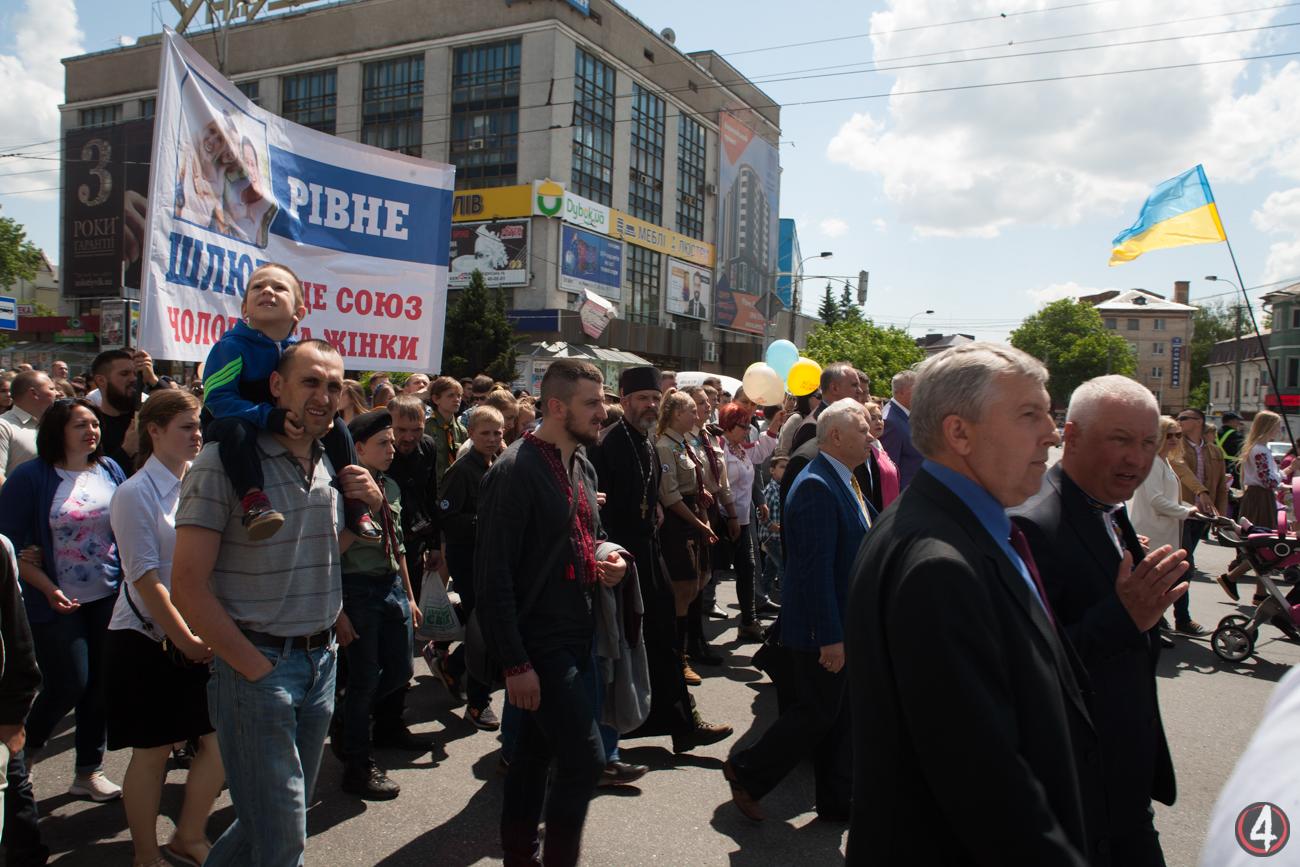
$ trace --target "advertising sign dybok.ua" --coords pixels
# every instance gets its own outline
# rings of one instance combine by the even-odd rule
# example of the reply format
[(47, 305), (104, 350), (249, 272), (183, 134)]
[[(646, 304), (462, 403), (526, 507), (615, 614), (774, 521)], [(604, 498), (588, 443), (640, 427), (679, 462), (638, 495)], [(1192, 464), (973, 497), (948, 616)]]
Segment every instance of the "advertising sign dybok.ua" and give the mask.
[(305, 284), (307, 312), (298, 336), (323, 339), (338, 347), (348, 368), (436, 371), (441, 363), (454, 168), (350, 142), (293, 124), (255, 106), (170, 30), (163, 39), (152, 166), (140, 346), (159, 358), (202, 362), (214, 341), (238, 320), (247, 278), (261, 262), (279, 262), (291, 268)]

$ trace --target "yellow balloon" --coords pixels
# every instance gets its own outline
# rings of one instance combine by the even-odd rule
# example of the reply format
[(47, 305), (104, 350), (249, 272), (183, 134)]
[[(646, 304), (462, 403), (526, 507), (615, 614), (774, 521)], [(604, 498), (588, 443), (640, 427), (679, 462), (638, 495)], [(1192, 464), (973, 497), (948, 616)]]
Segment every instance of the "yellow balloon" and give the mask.
[(818, 388), (822, 370), (818, 363), (806, 357), (800, 357), (791, 368), (787, 377), (787, 384), (789, 392), (796, 396), (802, 396), (810, 394)]

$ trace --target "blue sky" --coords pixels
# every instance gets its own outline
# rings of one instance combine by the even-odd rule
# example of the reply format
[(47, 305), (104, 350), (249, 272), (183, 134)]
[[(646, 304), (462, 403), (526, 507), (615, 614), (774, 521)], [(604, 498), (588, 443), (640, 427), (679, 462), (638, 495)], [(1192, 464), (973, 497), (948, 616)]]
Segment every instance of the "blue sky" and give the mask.
[[(1199, 163), (1204, 163), (1248, 286), (1300, 277), (1300, 56), (1213, 64), (1205, 62), (1300, 51), (1299, 4), (1276, 0), (1094, 0), (874, 0), (867, 2), (744, 0), (625, 0), (624, 5), (654, 29), (673, 27), (681, 50), (716, 49), (783, 106), (781, 215), (797, 219), (804, 253), (832, 249), (833, 259), (808, 263), (810, 274), (872, 275), (867, 313), (881, 322), (900, 325), (921, 310), (912, 330), (958, 331), (998, 339), (1046, 300), (1098, 289), (1141, 287), (1168, 294), (1175, 279), (1192, 280), (1192, 297), (1213, 299), (1229, 287), (1203, 281), (1204, 274), (1233, 275), (1223, 244), (1155, 252), (1115, 269), (1107, 266), (1111, 238), (1132, 223), (1152, 186)], [(119, 36), (140, 36), (176, 19), (169, 5), (139, 0), (0, 0), (0, 154), (55, 137), (63, 82), (58, 57), (115, 46)], [(57, 185), (49, 144), (24, 148), (47, 159), (0, 159), (0, 213), (17, 218), (53, 257), (57, 251), (57, 208), (53, 192), (14, 193)], [(803, 295), (813, 306), (826, 284), (809, 277)], [(1102, 77), (1096, 73), (1160, 66), (1182, 68)], [(1063, 79), (1032, 84), (986, 86), (1036, 78)]]

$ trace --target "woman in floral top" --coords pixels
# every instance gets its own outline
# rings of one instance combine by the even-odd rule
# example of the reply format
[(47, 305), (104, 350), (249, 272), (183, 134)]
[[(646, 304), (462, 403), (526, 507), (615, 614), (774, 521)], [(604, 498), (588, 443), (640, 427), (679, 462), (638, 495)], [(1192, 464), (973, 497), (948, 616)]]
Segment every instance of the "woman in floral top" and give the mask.
[(102, 682), (107, 632), (122, 574), (110, 519), (110, 502), (118, 485), (125, 481), (121, 468), (103, 453), (98, 410), (86, 399), (60, 399), (44, 414), (37, 436), (37, 458), (18, 467), (0, 490), (0, 530), (23, 552), (19, 573), (44, 683), (27, 722), (28, 752), (40, 751), (62, 717), (75, 708), (76, 777), (68, 793), (103, 802), (120, 797), (121, 790), (101, 773), (106, 739), (106, 697)]

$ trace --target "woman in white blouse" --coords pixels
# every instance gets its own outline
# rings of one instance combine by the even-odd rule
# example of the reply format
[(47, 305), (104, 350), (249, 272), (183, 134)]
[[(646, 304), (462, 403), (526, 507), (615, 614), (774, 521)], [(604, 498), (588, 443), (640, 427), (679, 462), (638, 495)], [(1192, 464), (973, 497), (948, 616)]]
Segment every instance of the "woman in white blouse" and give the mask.
[(209, 851), (205, 824), (224, 782), (224, 771), (207, 708), (206, 687), (211, 650), (188, 626), (170, 600), (170, 577), (176, 535), (174, 526), (182, 478), (202, 445), (198, 399), (184, 390), (156, 390), (138, 413), (140, 471), (118, 488), (111, 504), (111, 520), (121, 556), (123, 579), (109, 627), (107, 647), (108, 739), (109, 749), (133, 748), (123, 784), (123, 797), (135, 853), (134, 865), (161, 867), (168, 864), (158, 844), (156, 826), (171, 745), (197, 739), (199, 747), (189, 770), (183, 804), (172, 840), (163, 847), (179, 863), (202, 864)]
[(724, 405), (718, 412), (719, 426), (722, 430), (727, 475), (732, 498), (731, 506), (723, 506), (724, 517), (735, 518), (739, 525), (739, 534), (724, 541), (730, 545), (732, 562), (735, 568), (737, 591), (741, 614), (741, 624), (738, 631), (739, 638), (757, 641), (763, 640), (763, 631), (756, 618), (754, 588), (755, 558), (755, 540), (753, 534), (753, 488), (756, 466), (771, 457), (779, 442), (779, 435), (785, 415), (784, 411), (778, 412), (771, 420), (764, 434), (755, 443), (748, 442), (752, 414), (744, 407), (735, 402)]
[[(1171, 417), (1160, 417), (1160, 447), (1149, 474), (1134, 494), (1129, 504), (1130, 519), (1137, 533), (1149, 538), (1148, 547), (1153, 550), (1167, 544), (1176, 549), (1181, 547), (1182, 525), (1195, 511), (1195, 506), (1181, 501), (1181, 485), (1170, 463), (1171, 460), (1180, 460), (1182, 453), (1182, 433), (1180, 424)], [(1190, 616), (1188, 593), (1184, 593), (1174, 604), (1176, 629), (1184, 634), (1201, 635), (1206, 630)]]

